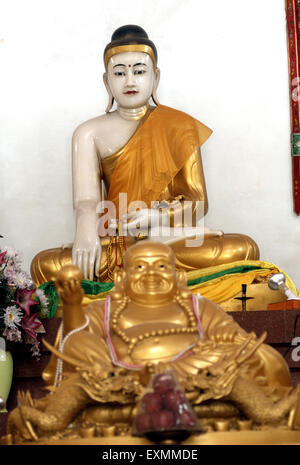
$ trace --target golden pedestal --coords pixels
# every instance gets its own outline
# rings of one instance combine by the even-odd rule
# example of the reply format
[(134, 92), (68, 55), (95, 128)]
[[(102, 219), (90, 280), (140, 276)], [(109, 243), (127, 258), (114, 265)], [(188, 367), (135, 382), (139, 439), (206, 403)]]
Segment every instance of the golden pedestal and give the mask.
[[(204, 434), (192, 436), (179, 444), (182, 446), (217, 445), (300, 445), (300, 432), (281, 429), (279, 428), (274, 428), (263, 431), (237, 431), (215, 432), (209, 432)], [(108, 437), (83, 438), (78, 440), (67, 439), (63, 440), (56, 440), (32, 443), (28, 443), (28, 445), (94, 445), (104, 446), (108, 445), (113, 446), (127, 445), (132, 446), (141, 446), (139, 445), (153, 446), (157, 445), (144, 438), (129, 436), (114, 436)], [(169, 445), (177, 444), (170, 441), (162, 444)]]

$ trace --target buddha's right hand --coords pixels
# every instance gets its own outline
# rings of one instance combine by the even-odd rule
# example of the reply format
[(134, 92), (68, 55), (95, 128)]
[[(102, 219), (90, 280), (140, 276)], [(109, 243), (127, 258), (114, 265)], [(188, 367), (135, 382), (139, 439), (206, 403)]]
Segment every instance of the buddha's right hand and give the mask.
[(88, 279), (92, 281), (95, 276), (99, 276), (100, 263), (101, 257), (101, 253), (102, 249), (100, 239), (95, 232), (94, 236), (93, 234), (86, 235), (83, 237), (78, 237), (76, 235), (72, 250), (72, 261), (74, 265), (78, 266), (81, 270), (83, 274), (83, 279)]

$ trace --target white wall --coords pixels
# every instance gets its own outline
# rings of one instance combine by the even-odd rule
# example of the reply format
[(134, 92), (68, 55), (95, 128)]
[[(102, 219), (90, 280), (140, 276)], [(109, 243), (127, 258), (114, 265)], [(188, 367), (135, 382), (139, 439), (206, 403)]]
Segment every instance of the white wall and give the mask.
[(293, 213), (292, 202), (288, 76), (284, 0), (215, 0), (211, 2), (204, 0), (50, 0), (11, 0), (0, 3), (0, 190), (1, 200), (0, 233), (6, 237), (2, 243), (13, 245), (23, 251), (27, 271), (34, 255), (41, 250), (72, 241), (74, 232), (71, 185), (71, 133), (80, 122), (105, 112), (106, 96), (102, 80), (103, 67), (102, 52), (112, 33), (119, 26), (130, 23), (142, 25), (157, 45), (162, 76), (158, 95), (161, 103), (188, 112), (212, 128), (215, 132), (202, 149), (210, 204), (206, 225), (229, 232), (249, 233), (260, 246), (262, 259), (272, 262), (283, 268), (300, 288), (300, 219)]

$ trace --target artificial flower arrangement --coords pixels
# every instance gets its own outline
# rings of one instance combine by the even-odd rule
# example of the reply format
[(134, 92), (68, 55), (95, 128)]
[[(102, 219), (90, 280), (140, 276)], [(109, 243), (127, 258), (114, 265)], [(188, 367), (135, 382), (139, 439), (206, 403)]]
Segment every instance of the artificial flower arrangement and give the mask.
[(4, 339), (6, 345), (10, 347), (15, 343), (22, 343), (29, 347), (31, 352), (34, 357), (39, 358), (40, 354), (40, 343), (37, 334), (46, 332), (39, 317), (44, 317), (48, 313), (49, 305), (48, 300), (42, 290), (37, 289), (34, 283), (26, 272), (21, 269), (22, 260), (18, 251), (11, 247), (0, 247), (0, 338)]

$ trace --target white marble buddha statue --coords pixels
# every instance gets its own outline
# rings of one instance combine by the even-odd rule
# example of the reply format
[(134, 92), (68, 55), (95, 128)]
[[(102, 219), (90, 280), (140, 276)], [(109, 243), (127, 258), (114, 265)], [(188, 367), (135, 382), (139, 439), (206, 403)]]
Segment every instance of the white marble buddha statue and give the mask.
[[(82, 270), (84, 279), (104, 281), (112, 280), (115, 267), (122, 264), (123, 252), (143, 236), (170, 244), (176, 256), (176, 266), (187, 271), (242, 260), (254, 260), (260, 258), (257, 244), (248, 236), (237, 234), (228, 234), (203, 228), (200, 242), (190, 245), (185, 241), (199, 236), (199, 226), (209, 207), (201, 159), (200, 148), (210, 135), (212, 131), (197, 120), (182, 112), (159, 104), (156, 95), (160, 74), (157, 64), (157, 49), (143, 29), (138, 26), (129, 25), (121, 27), (115, 31), (104, 52), (104, 62), (105, 66), (104, 81), (109, 97), (106, 113), (83, 123), (75, 131), (73, 137), (73, 197), (76, 216), (76, 231), (73, 245), (40, 252), (33, 260), (31, 267), (32, 276), (37, 285), (53, 279), (62, 267), (73, 262)], [(114, 207), (109, 222), (104, 223), (108, 215), (100, 216), (99, 203), (105, 199)], [(127, 195), (127, 205), (135, 206), (134, 202), (139, 202), (139, 209), (124, 210), (120, 215), (120, 193)], [(189, 209), (190, 215), (188, 229), (182, 229), (184, 214)], [(113, 224), (118, 224), (118, 232), (111, 234)], [(203, 209), (199, 216), (199, 204)], [(112, 110), (115, 101), (116, 109)]]

